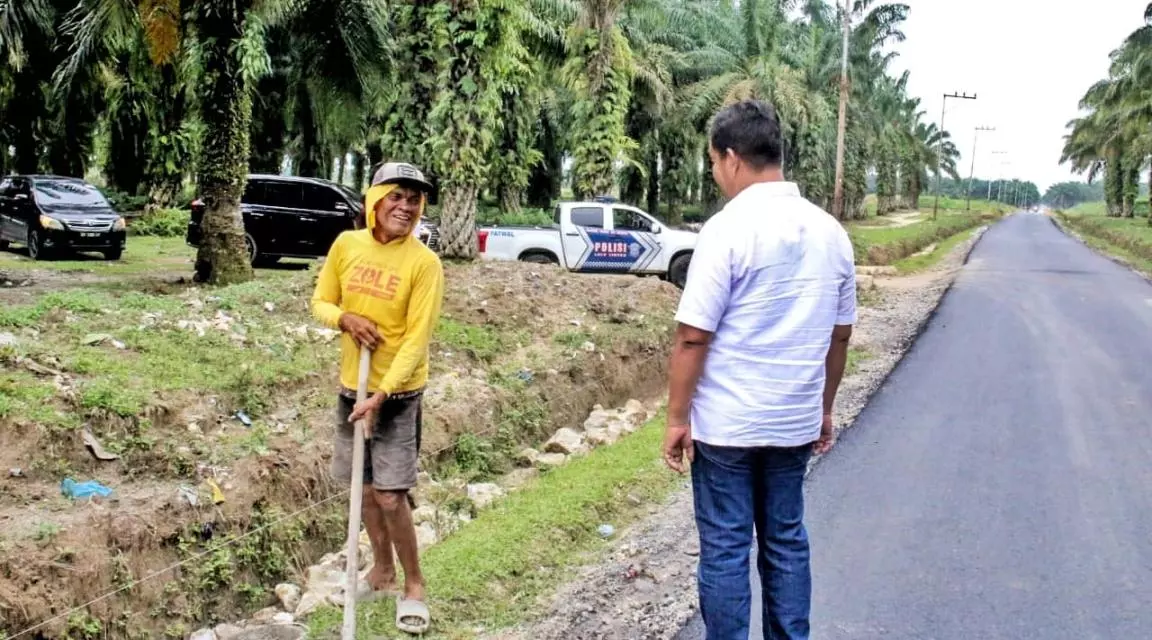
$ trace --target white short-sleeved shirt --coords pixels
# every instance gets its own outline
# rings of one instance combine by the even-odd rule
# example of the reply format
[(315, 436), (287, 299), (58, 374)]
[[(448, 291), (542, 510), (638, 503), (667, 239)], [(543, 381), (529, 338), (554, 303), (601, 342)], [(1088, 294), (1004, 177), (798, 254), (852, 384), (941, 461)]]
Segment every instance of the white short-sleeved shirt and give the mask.
[(834, 325), (850, 325), (856, 322), (856, 288), (852, 243), (839, 221), (801, 196), (796, 184), (788, 182), (755, 183), (740, 193), (701, 228), (675, 320), (715, 334), (692, 402), (691, 419), (694, 438), (711, 445), (740, 447), (797, 446), (812, 442), (820, 436), (826, 359)]

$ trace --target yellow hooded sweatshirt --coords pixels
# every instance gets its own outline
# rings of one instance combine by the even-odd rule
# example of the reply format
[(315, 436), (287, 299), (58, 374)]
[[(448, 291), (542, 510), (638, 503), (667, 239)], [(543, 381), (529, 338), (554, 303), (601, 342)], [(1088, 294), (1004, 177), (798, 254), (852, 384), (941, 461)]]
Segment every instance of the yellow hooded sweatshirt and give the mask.
[[(338, 329), (340, 316), (347, 311), (375, 322), (382, 341), (372, 355), (369, 390), (390, 394), (423, 389), (428, 379), (428, 346), (441, 309), (444, 281), (442, 265), (437, 255), (423, 244), (414, 234), (382, 244), (371, 234), (375, 224), (375, 204), (397, 187), (393, 183), (371, 187), (365, 196), (366, 229), (343, 232), (332, 245), (320, 273), (312, 299), (312, 311), (316, 318), (331, 328)], [(341, 334), (341, 359), (340, 380), (345, 389), (356, 390), (358, 382), (359, 345), (348, 333)]]

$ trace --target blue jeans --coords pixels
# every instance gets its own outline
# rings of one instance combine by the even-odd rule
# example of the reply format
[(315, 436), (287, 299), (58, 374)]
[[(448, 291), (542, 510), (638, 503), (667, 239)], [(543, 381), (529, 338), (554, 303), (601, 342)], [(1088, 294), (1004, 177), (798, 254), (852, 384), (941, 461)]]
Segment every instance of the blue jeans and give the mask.
[(803, 479), (813, 446), (740, 448), (713, 446), (695, 441), (695, 457), (691, 466), (695, 512), (701, 547), (698, 574), (699, 599), (707, 640), (748, 640), (751, 605), (749, 558), (755, 525), (759, 573), (762, 585), (764, 639), (778, 640), (806, 640), (809, 636), (811, 585), (809, 542), (803, 522)]

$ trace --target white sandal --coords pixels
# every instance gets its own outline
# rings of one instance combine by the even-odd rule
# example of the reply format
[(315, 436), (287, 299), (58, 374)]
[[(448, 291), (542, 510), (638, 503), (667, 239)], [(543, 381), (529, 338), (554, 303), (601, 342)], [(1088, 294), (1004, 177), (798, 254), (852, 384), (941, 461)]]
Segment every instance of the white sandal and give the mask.
[[(410, 634), (421, 634), (426, 633), (430, 625), (430, 615), (428, 607), (423, 601), (407, 599), (399, 596), (396, 601), (396, 625), (398, 629)], [(417, 622), (413, 623), (414, 618)]]

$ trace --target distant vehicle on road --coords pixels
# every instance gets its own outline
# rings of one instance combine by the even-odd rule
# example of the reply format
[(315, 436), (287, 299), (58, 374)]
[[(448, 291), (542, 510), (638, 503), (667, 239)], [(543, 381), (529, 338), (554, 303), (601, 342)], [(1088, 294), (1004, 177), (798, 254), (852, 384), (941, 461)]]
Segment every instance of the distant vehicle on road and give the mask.
[(558, 264), (571, 271), (590, 273), (623, 273), (657, 275), (683, 288), (697, 237), (696, 233), (671, 229), (639, 209), (604, 198), (599, 198), (593, 201), (561, 203), (555, 207), (552, 227), (495, 226), (479, 228), (478, 233), (479, 252), (484, 259)]
[(99, 252), (108, 260), (120, 260), (126, 241), (125, 222), (96, 187), (78, 178), (49, 175), (13, 175), (0, 179), (0, 249), (6, 249), (13, 243), (26, 245), (29, 256), (35, 260), (48, 259), (71, 252)]
[[(364, 216), (362, 196), (352, 189), (335, 182), (314, 178), (254, 174), (249, 177), (240, 203), (245, 227), (245, 241), (252, 266), (268, 266), (284, 258), (316, 258), (325, 256), (335, 239), (344, 231), (363, 227)], [(199, 246), (202, 236), (202, 221), (206, 205), (200, 198), (191, 204), (191, 214), (186, 236), (187, 244)], [(421, 240), (433, 250), (439, 249), (439, 233), (434, 224), (422, 222), (417, 232)]]

